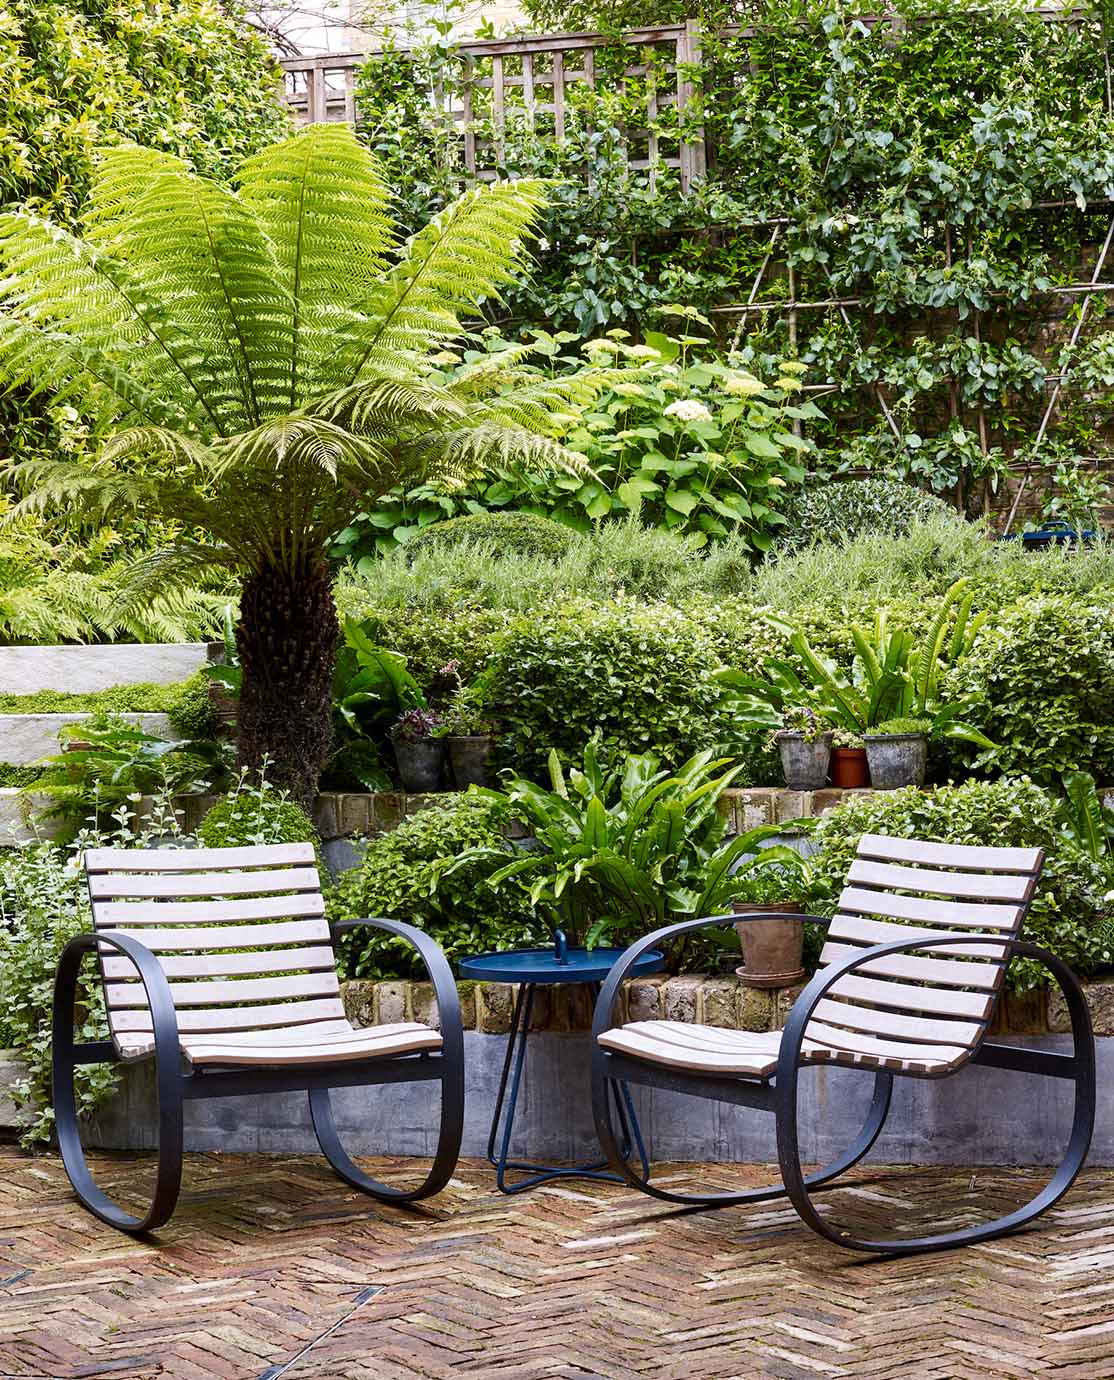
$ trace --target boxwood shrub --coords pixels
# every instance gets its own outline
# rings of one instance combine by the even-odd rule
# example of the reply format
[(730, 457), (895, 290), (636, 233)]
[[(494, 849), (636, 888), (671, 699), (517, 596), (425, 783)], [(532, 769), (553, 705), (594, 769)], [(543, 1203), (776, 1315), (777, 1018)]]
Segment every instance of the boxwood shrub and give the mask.
[(495, 648), (491, 661), (492, 713), (505, 727), (508, 749), (521, 772), (537, 773), (551, 747), (574, 760), (597, 729), (601, 735), (601, 752), (608, 757), (627, 751), (654, 752), (667, 766), (677, 766), (701, 748), (716, 741), (717, 713), (721, 693), (713, 674), (722, 661), (720, 639), (709, 626), (681, 610), (666, 605), (648, 606), (625, 600), (601, 605), (574, 600), (513, 622)]
[(505, 511), (485, 511), (453, 518), (424, 527), (407, 541), (405, 548), (407, 556), (462, 545), (485, 546), (500, 555), (536, 557), (557, 561), (566, 554), (577, 538), (577, 533), (570, 528), (550, 519), (525, 512)]
[[(1081, 976), (1114, 964), (1114, 943), (1099, 917), (1102, 899), (1111, 884), (1108, 876), (1059, 833), (1054, 798), (1025, 776), (993, 782), (974, 781), (925, 793), (913, 788), (875, 794), (843, 805), (824, 816), (818, 828), (808, 903), (817, 914), (832, 915), (859, 840), (865, 832), (959, 844), (1040, 847), (1046, 851), (1046, 865), (1024, 930), (1025, 936), (1062, 958)], [(1047, 985), (1051, 980), (1046, 970), (1031, 960), (1017, 960), (1009, 967), (1008, 982), (1015, 991)]]
[(863, 478), (811, 483), (792, 495), (785, 507), (786, 524), (779, 532), (779, 546), (784, 549), (808, 545), (815, 541), (843, 541), (867, 532), (901, 535), (909, 531), (914, 523), (936, 517), (953, 517), (957, 523), (963, 520), (946, 502), (934, 495), (903, 482), (878, 476)]
[[(329, 923), (372, 917), (395, 918), (416, 925), (438, 941), (450, 962), (481, 952), (545, 942), (546, 934), (531, 911), (526, 892), (510, 883), (495, 891), (486, 885), (477, 867), (468, 866), (442, 877), (438, 866), (470, 848), (501, 844), (508, 817), (506, 807), (471, 793), (446, 796), (407, 820), (394, 831), (371, 842), (361, 865), (342, 874), (326, 895)], [(342, 937), (339, 947), (339, 966), (343, 976), (364, 978), (425, 977), (425, 970), (413, 949), (403, 941), (366, 928)]]

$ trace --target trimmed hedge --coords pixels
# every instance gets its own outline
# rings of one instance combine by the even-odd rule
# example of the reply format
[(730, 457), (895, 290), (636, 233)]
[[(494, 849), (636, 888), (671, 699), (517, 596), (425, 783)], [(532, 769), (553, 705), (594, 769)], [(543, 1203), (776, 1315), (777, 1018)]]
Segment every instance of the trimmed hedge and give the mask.
[(998, 747), (977, 760), (1001, 772), (1023, 771), (1046, 780), (1070, 768), (1090, 771), (1103, 783), (1114, 780), (1114, 611), (1109, 604), (1081, 603), (1064, 596), (1022, 600), (989, 619), (973, 649), (945, 681), (945, 695), (962, 691), (974, 697), (976, 707), (970, 717)]
[(938, 497), (906, 483), (881, 477), (815, 482), (795, 492), (785, 505), (786, 526), (781, 529), (778, 546), (785, 549), (805, 546), (815, 541), (838, 542), (851, 539), (868, 532), (896, 536), (905, 534), (917, 523), (936, 517), (950, 517), (958, 523), (963, 521), (953, 508)]

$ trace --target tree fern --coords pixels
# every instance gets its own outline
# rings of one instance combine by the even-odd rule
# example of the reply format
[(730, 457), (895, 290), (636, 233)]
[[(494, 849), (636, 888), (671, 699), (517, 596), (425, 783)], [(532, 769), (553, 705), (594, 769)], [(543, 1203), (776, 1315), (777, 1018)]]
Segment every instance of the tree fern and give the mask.
[(0, 382), (68, 398), (94, 416), (102, 445), (90, 463), (36, 460), (14, 468), (24, 510), (58, 507), (160, 518), (188, 534), (120, 581), (118, 617), (137, 618), (140, 597), (163, 628), (188, 611), (173, 602), (151, 603), (188, 572), (219, 565), (243, 575), (241, 755), (248, 766), (271, 755), (281, 779), (307, 799), (328, 747), (329, 687), (337, 625), (324, 557), (329, 537), (399, 481), (463, 482), (492, 465), (583, 469), (583, 461), (559, 441), (571, 413), (595, 398), (608, 372), (592, 368), (570, 379), (529, 382), (485, 368), (468, 372), (450, 388), (440, 382), (431, 356), (461, 335), (461, 316), (474, 315), (520, 272), (546, 190), (539, 180), (474, 187), (400, 247), (394, 240), (387, 187), (350, 130), (316, 125), (245, 162), (234, 192), (196, 176), (176, 158), (135, 147), (113, 148), (100, 157), (81, 239), (18, 211), (0, 217)]

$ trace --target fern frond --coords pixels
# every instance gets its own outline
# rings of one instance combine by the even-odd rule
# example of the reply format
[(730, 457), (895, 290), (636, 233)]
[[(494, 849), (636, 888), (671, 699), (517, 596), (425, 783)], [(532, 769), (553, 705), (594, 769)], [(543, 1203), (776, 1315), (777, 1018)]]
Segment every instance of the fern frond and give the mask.
[(343, 385), (353, 383), (382, 355), (390, 356), (401, 338), (408, 348), (427, 351), (460, 333), (459, 313), (477, 310), (482, 302), (494, 299), (514, 277), (524, 255), (525, 243), (544, 205), (545, 182), (538, 178), (485, 184), (467, 191), (408, 241), (399, 262), (357, 307), (365, 320), (349, 324), (335, 364)]
[(582, 456), (570, 450), (551, 437), (510, 425), (492, 421), (451, 432), (427, 435), (405, 449), (404, 456), (409, 471), (443, 483), (456, 484), (467, 482), (494, 468), (520, 473), (554, 472), (586, 475), (592, 472)]
[(112, 242), (117, 230), (126, 224), (137, 202), (159, 178), (165, 175), (189, 175), (189, 165), (178, 156), (130, 143), (122, 143), (96, 151), (88, 205), (83, 224), (83, 238), (91, 245), (111, 251)]
[(135, 423), (189, 429), (190, 417), (147, 387), (107, 353), (88, 346), (61, 331), (48, 329), (10, 313), (0, 313), (0, 380), (10, 389), (25, 388), (31, 397), (47, 392), (57, 401), (74, 401), (100, 420), (130, 425)]
[(427, 426), (447, 421), (457, 423), (465, 419), (468, 410), (450, 391), (412, 377), (406, 378), (380, 377), (356, 384), (316, 399), (307, 409), (309, 413), (349, 427), (365, 436), (396, 437), (402, 429)]
[(196, 388), (205, 397), (216, 433), (229, 436), (258, 424), (264, 417), (287, 411), (293, 313), (288, 295), (281, 285), (273, 249), (251, 212), (231, 193), (211, 182), (190, 174), (171, 172), (160, 175), (134, 204), (126, 221), (119, 225), (112, 241), (113, 255), (125, 263), (144, 300), (158, 304), (162, 316), (188, 336), (193, 347), (187, 368)]
[(161, 457), (185, 466), (192, 466), (200, 473), (215, 469), (217, 462), (215, 454), (210, 448), (179, 431), (157, 426), (132, 427), (116, 433), (101, 446), (99, 458), (106, 463), (116, 465), (122, 461), (134, 457), (149, 459)]
[(0, 526), (5, 526), (27, 515), (55, 509), (74, 512), (86, 519), (98, 515), (102, 517), (118, 517), (122, 511), (160, 512), (159, 496), (165, 480), (153, 480), (141, 475), (130, 475), (77, 461), (35, 458), (9, 466), (6, 472), (16, 488), (25, 494), (0, 517)]
[(257, 428), (216, 444), (214, 451), (216, 466), (213, 477), (218, 480), (234, 472), (259, 472), (282, 479), (300, 468), (310, 472), (321, 472), (334, 481), (343, 470), (349, 478), (375, 475), (390, 460), (385, 451), (373, 442), (323, 418), (294, 415), (269, 421)]
[(247, 161), (240, 170), (241, 200), (257, 217), (274, 250), (282, 286), (293, 310), (287, 410), (293, 410), (320, 387), (320, 362), (335, 349), (336, 309), (364, 297), (387, 267), (387, 255), (395, 240), (388, 208), (389, 195), (373, 159), (348, 127), (337, 124), (310, 126), (294, 138), (266, 148)]

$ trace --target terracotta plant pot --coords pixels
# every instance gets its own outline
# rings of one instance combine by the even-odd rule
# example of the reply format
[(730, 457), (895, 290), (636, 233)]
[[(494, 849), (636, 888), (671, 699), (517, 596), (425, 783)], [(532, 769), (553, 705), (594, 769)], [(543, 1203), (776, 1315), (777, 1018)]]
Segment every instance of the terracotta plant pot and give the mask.
[(392, 740), (402, 788), (407, 793), (420, 794), (437, 792), (443, 789), (446, 763), (445, 739), (428, 737), (409, 741)]
[(886, 790), (914, 785), (919, 787), (924, 783), (926, 768), (927, 741), (923, 734), (895, 734), (891, 735), (867, 735), (865, 740), (871, 782), (875, 789)]
[(833, 734), (829, 731), (814, 741), (809, 741), (800, 731), (784, 730), (776, 735), (786, 786), (794, 790), (820, 790), (827, 781)]
[(466, 736), (449, 734), (446, 739), (453, 780), (457, 789), (463, 790), (472, 785), (486, 787), (492, 784), (492, 771), (494, 756), (495, 738), (485, 735)]
[(761, 988), (774, 988), (788, 986), (800, 981), (805, 975), (802, 961), (803, 943), (803, 920), (787, 919), (785, 913), (800, 913), (800, 902), (789, 901), (780, 903), (756, 903), (734, 902), (732, 908), (735, 913), (769, 913), (770, 919), (752, 920), (736, 925), (744, 958), (744, 965), (736, 969), (736, 973), (746, 985)]
[(858, 789), (868, 787), (869, 779), (866, 748), (833, 747), (830, 770), (832, 786), (843, 789)]

